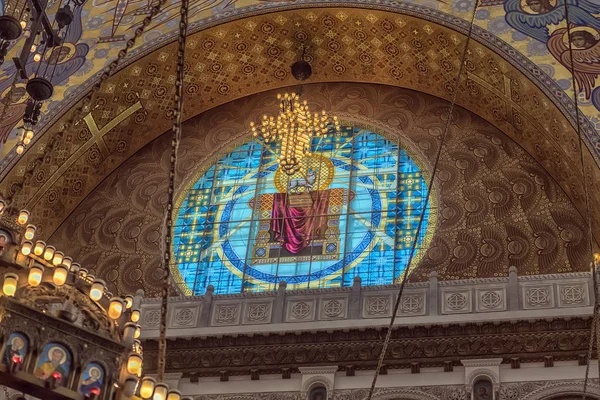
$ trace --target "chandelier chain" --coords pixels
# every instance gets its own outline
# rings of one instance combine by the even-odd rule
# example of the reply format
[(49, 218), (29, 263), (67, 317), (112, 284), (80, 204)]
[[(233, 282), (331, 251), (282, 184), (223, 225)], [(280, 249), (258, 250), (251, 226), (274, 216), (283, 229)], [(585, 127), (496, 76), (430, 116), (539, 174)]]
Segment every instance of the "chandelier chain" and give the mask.
[(188, 0), (181, 0), (177, 58), (177, 65), (173, 117), (173, 134), (171, 142), (171, 149), (167, 204), (164, 218), (163, 231), (164, 239), (162, 251), (164, 256), (163, 267), (163, 274), (161, 308), (161, 315), (159, 345), (158, 360), (158, 370), (157, 377), (159, 382), (163, 382), (166, 366), (166, 356), (167, 344), (166, 340), (167, 320), (168, 302), (170, 283), (170, 271), (172, 231), (175, 187), (175, 182), (177, 167), (177, 157), (178, 149), (181, 137), (181, 131), (183, 108), (183, 89), (185, 66), (185, 49), (188, 24)]
[(134, 30), (134, 34), (131, 38), (127, 40), (125, 47), (120, 50), (116, 58), (103, 70), (102, 74), (97, 82), (83, 99), (79, 103), (75, 110), (49, 141), (44, 150), (33, 162), (29, 164), (20, 182), (10, 186), (10, 192), (3, 199), (8, 207), (6, 214), (9, 215), (14, 209), (14, 202), (18, 193), (21, 191), (33, 176), (35, 171), (54, 150), (63, 137), (65, 132), (73, 126), (78, 124), (82, 113), (88, 110), (93, 97), (101, 88), (108, 78), (113, 75), (119, 65), (139, 38), (144, 32), (147, 27), (151, 24), (154, 17), (161, 12), (162, 7), (166, 4), (167, 0), (160, 0), (157, 4), (152, 7), (149, 15), (145, 17), (140, 26)]
[[(573, 55), (572, 34), (568, 4), (565, 2), (564, 6), (567, 34), (568, 49), (570, 62), (570, 69), (573, 86), (573, 100), (575, 108), (575, 112), (576, 132), (579, 140), (580, 166), (582, 175), (585, 205), (586, 209), (587, 223), (590, 255), (592, 259), (592, 270), (594, 289), (594, 301), (593, 318), (590, 330), (590, 337), (583, 388), (582, 399), (587, 399), (587, 392), (589, 377), (590, 365), (592, 357), (594, 344), (594, 338), (597, 337), (598, 343), (596, 347), (597, 353), (600, 352), (600, 317), (599, 312), (600, 302), (598, 290), (597, 273), (596, 269), (598, 260), (594, 258), (592, 223), (590, 201), (585, 169), (584, 148), (584, 140), (581, 128), (580, 115), (578, 101), (578, 87), (573, 64)], [(598, 366), (600, 374), (600, 361)]]
[(404, 288), (409, 278), (410, 267), (414, 257), (417, 241), (421, 231), (425, 215), (430, 198), (431, 191), (436, 175), (438, 163), (440, 159), (442, 149), (449, 129), (452, 116), (456, 102), (464, 67), (468, 52), (477, 9), (479, 4), (479, 0), (475, 0), (463, 52), (461, 57), (460, 64), (454, 87), (446, 121), (440, 140), (440, 144), (434, 161), (431, 176), (427, 186), (427, 191), (422, 212), (421, 212), (415, 236), (412, 242), (411, 251), (407, 265), (403, 273), (398, 291), (398, 295), (395, 302), (390, 320), (380, 354), (374, 377), (372, 381), (367, 400), (371, 400), (374, 393), (375, 388), (385, 357), (389, 344), (395, 321), (401, 301)]

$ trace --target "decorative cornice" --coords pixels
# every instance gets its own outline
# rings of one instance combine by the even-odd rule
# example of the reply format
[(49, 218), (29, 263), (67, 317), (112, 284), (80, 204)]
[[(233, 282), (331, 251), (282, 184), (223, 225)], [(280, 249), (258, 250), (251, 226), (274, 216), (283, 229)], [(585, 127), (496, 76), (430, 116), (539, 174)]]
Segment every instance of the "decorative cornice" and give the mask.
[[(388, 369), (409, 368), (410, 362), (419, 361), (422, 368), (442, 366), (449, 362), (458, 365), (465, 362), (471, 365), (480, 365), (483, 358), (490, 366), (490, 360), (502, 354), (507, 363), (511, 358), (518, 357), (522, 363), (540, 361), (545, 356), (551, 355), (557, 360), (575, 360), (587, 351), (591, 318), (571, 318), (493, 323), (476, 323), (394, 328), (385, 361)], [(329, 368), (333, 363), (342, 369), (351, 364), (355, 369), (372, 370), (377, 364), (385, 331), (380, 329), (342, 330), (279, 334), (249, 335), (197, 338), (193, 340), (181, 339), (170, 341), (167, 368), (169, 372), (196, 373), (200, 376), (218, 376), (220, 370), (228, 370), (233, 375), (248, 374), (260, 365), (260, 373), (280, 373), (285, 369), (297, 370), (306, 367)], [(157, 340), (149, 340), (144, 343), (145, 355), (145, 364), (149, 370), (156, 368)], [(491, 364), (498, 365), (499, 360), (492, 360)]]
[(503, 359), (501, 358), (495, 358), (493, 359), (479, 359), (465, 360), (461, 360), (461, 363), (466, 367), (489, 367), (494, 366), (492, 367), (498, 366), (502, 363)]
[(330, 366), (308, 367), (299, 367), (298, 369), (301, 374), (306, 375), (328, 374), (332, 374), (336, 372), (339, 368), (337, 365), (335, 366)]

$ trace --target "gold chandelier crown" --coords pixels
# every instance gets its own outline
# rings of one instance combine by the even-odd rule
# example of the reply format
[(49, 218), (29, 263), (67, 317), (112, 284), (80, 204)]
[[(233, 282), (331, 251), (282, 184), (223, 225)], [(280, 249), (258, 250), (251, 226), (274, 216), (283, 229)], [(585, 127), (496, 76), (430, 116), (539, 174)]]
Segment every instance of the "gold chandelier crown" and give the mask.
[(305, 156), (310, 155), (310, 149), (313, 137), (317, 137), (339, 132), (340, 128), (337, 116), (330, 117), (324, 109), (321, 113), (310, 111), (306, 100), (300, 102), (300, 94), (292, 93), (285, 93), (284, 95), (278, 94), (277, 97), (280, 102), (280, 110), (277, 117), (264, 115), (260, 124), (250, 123), (253, 136), (261, 138), (265, 143), (276, 142), (281, 142), (281, 152), (277, 159), (279, 164), (286, 174), (292, 175), (300, 170), (300, 164)]

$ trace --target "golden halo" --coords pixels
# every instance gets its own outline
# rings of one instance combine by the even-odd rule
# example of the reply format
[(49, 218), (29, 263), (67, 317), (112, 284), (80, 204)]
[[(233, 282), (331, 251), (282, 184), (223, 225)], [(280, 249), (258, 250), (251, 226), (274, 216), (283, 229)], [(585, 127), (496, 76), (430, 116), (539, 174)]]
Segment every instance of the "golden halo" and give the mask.
[[(596, 40), (600, 40), (600, 33), (596, 30), (590, 27), (582, 26), (580, 26), (570, 29), (571, 33), (571, 38), (575, 32), (582, 31), (588, 32), (592, 34)], [(566, 47), (569, 47), (569, 33), (567, 30), (563, 35), (562, 39)]]
[(48, 360), (51, 361), (53, 352), (56, 350), (60, 351), (63, 355), (60, 361), (60, 364), (64, 364), (65, 363), (67, 359), (67, 355), (66, 351), (62, 348), (58, 346), (54, 346), (49, 349), (47, 354), (48, 356)]
[(88, 376), (91, 377), (92, 377), (92, 373), (93, 371), (97, 371), (98, 375), (98, 379), (100, 379), (102, 376), (102, 372), (98, 367), (94, 366), (92, 366), (88, 371)]
[(280, 166), (273, 176), (274, 185), (278, 192), (283, 193), (287, 193), (288, 183), (293, 179), (306, 179), (309, 170), (317, 171), (316, 187), (312, 190), (325, 190), (333, 181), (335, 174), (335, 167), (330, 159), (321, 155), (312, 154), (302, 159), (300, 170), (292, 175), (287, 175)]
[[(26, 91), (26, 84), (24, 83), (18, 83), (15, 85), (15, 89), (23, 89), (23, 93), (21, 97), (16, 101), (11, 101), (11, 105), (20, 104), (25, 102), (28, 98), (28, 94)], [(7, 87), (1, 95), (2, 99), (5, 99), (11, 89), (11, 87)]]
[[(25, 344), (25, 343), (23, 338), (19, 336), (16, 336), (11, 339), (11, 346), (13, 349), (20, 350), (24, 348)], [(17, 341), (18, 339), (21, 343), (21, 345), (20, 347), (15, 345), (15, 341)]]
[(59, 60), (57, 64), (61, 64), (66, 62), (73, 58), (76, 52), (75, 46), (71, 43), (66, 42), (68, 43), (64, 43), (60, 46), (52, 47), (51, 51), (46, 51), (45, 57), (44, 58), (47, 63), (51, 58), (55, 51), (59, 51), (63, 48), (68, 48), (69, 52), (63, 60)]
[[(528, 14), (537, 15), (541, 13), (533, 11), (527, 3), (527, 0), (520, 0), (520, 6), (522, 10)], [(557, 0), (549, 0), (549, 2), (553, 10), (556, 6), (557, 2)]]

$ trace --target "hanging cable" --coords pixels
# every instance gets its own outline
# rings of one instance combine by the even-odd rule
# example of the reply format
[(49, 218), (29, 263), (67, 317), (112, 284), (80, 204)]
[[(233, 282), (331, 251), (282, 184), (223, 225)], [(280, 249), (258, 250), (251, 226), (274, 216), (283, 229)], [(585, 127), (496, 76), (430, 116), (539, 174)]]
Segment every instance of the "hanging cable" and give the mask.
[(183, 109), (183, 90), (185, 62), (185, 48), (188, 23), (187, 19), (188, 15), (188, 0), (181, 0), (177, 60), (177, 70), (175, 86), (175, 103), (173, 113), (173, 121), (169, 177), (168, 192), (168, 197), (163, 224), (163, 231), (164, 239), (161, 250), (163, 253), (163, 272), (160, 333), (159, 340), (157, 381), (163, 382), (166, 366), (166, 335), (168, 302), (170, 283), (170, 271), (172, 231), (172, 226), (173, 222), (172, 217), (174, 204), (175, 184), (178, 149), (181, 137), (181, 129)]
[(465, 64), (472, 33), (476, 11), (478, 7), (478, 0), (475, 0), (463, 52), (461, 57), (459, 70), (457, 76), (447, 117), (440, 141), (440, 145), (438, 149), (435, 157), (431, 176), (427, 186), (427, 192), (417, 228), (415, 237), (412, 243), (411, 250), (408, 262), (403, 274), (390, 321), (379, 358), (374, 377), (368, 395), (367, 400), (371, 400), (385, 357), (390, 340), (404, 288), (409, 277), (410, 266), (415, 254), (416, 246), (422, 227), (425, 215), (429, 202), (431, 191), (435, 178), (437, 170), (437, 166), (441, 155), (441, 151), (450, 125), (461, 81), (464, 65)]
[[(596, 264), (593, 253), (593, 240), (592, 221), (590, 209), (589, 193), (586, 178), (584, 152), (585, 144), (581, 129), (580, 115), (578, 101), (578, 94), (579, 90), (575, 76), (574, 68), (571, 25), (569, 18), (569, 9), (566, 1), (564, 5), (570, 63), (569, 69), (573, 84), (573, 99), (575, 110), (576, 129), (579, 141), (579, 150), (580, 162), (584, 191), (590, 254), (592, 260), (591, 267), (594, 289), (594, 301), (592, 322), (590, 330), (590, 336), (583, 389), (582, 400), (587, 399), (587, 392), (589, 377), (590, 365), (592, 357), (595, 337), (600, 341), (600, 336), (598, 336), (600, 328), (599, 320), (599, 312), (600, 302), (597, 283), (597, 277)], [(600, 362), (598, 366), (600, 375)], [(597, 346), (597, 352), (600, 348)]]
[(5, 196), (0, 196), (0, 200), (3, 200), (6, 206), (5, 215), (10, 216), (16, 209), (16, 197), (23, 189), (33, 176), (36, 169), (41, 165), (48, 155), (52, 153), (63, 137), (65, 132), (69, 130), (73, 125), (79, 122), (82, 113), (88, 110), (93, 97), (101, 88), (108, 78), (112, 76), (122, 61), (148, 26), (152, 23), (153, 18), (161, 12), (162, 8), (169, 0), (160, 0), (157, 4), (152, 7), (148, 16), (144, 18), (140, 26), (134, 30), (134, 34), (131, 38), (127, 40), (125, 47), (119, 51), (117, 58), (110, 63), (103, 71), (98, 81), (87, 94), (79, 103), (75, 110), (48, 142), (42, 153), (35, 158), (32, 162), (28, 163), (26, 170), (20, 182), (9, 185), (10, 192)]

